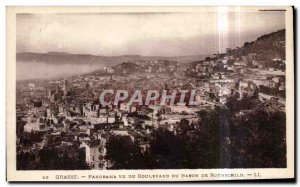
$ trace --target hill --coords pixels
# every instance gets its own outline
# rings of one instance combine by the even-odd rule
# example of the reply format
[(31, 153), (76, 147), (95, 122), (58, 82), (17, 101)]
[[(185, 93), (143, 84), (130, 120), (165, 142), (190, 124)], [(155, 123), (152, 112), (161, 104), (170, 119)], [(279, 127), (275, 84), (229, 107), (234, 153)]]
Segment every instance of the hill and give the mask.
[(206, 57), (204, 60), (192, 62), (191, 65), (195, 65), (199, 63), (201, 63), (205, 61), (211, 61), (209, 60), (217, 61), (225, 56), (232, 56), (237, 57), (246, 56), (250, 54), (256, 54), (255, 56), (255, 60), (259, 61), (261, 63), (267, 63), (272, 60), (276, 58), (285, 60), (285, 48), (286, 50), (285, 41), (286, 41), (285, 36), (285, 29), (283, 29), (275, 32), (260, 36), (255, 41), (249, 42), (245, 42), (243, 46), (232, 49), (230, 48), (226, 49), (226, 51), (227, 52), (216, 55), (213, 57)]

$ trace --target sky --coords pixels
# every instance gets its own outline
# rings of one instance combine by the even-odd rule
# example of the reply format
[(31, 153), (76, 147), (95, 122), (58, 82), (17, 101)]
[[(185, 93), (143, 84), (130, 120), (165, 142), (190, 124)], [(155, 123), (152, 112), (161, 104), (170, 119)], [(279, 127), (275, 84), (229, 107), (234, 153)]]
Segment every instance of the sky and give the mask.
[(285, 28), (285, 16), (284, 12), (244, 12), (228, 13), (225, 9), (218, 12), (192, 12), (172, 13), (112, 13), (50, 14), (17, 14), (17, 52), (33, 52), (44, 53), (52, 51), (79, 54), (90, 54), (104, 56), (133, 55), (156, 56), (177, 56), (200, 55), (208, 55), (223, 51), (228, 47), (232, 48), (243, 45), (247, 41), (252, 41), (261, 35), (273, 32)]

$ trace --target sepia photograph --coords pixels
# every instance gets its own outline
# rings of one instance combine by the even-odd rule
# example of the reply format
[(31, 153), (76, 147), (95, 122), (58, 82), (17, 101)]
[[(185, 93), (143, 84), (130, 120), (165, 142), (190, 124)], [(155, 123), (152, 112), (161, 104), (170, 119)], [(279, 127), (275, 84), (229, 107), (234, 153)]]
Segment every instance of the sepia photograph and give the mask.
[(7, 181), (180, 181), (290, 179), (294, 178), (294, 80), (293, 7), (7, 7)]

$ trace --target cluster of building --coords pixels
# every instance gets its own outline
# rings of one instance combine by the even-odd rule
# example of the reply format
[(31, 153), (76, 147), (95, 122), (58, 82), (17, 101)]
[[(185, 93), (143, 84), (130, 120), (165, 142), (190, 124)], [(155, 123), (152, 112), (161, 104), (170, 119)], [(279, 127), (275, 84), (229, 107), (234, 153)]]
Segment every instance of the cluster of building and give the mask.
[[(239, 100), (245, 97), (253, 97), (264, 103), (272, 101), (275, 108), (279, 110), (284, 110), (285, 104), (285, 59), (277, 58), (272, 59), (267, 63), (259, 60), (260, 53), (254, 53), (238, 56), (225, 53), (216, 57), (193, 63), (189, 66), (166, 60), (130, 62), (123, 63), (113, 67), (105, 67), (100, 70), (88, 74), (75, 76), (67, 78), (48, 81), (42, 81), (17, 83), (17, 152), (34, 152), (50, 146), (59, 149), (65, 149), (72, 147), (85, 152), (85, 160), (91, 169), (105, 169), (110, 168), (112, 163), (106, 158), (107, 150), (107, 142), (113, 137), (120, 137), (130, 143), (134, 143), (140, 147), (142, 153), (150, 149), (150, 141), (154, 138), (151, 133), (158, 128), (163, 128), (172, 132), (176, 135), (182, 131), (183, 119), (188, 122), (188, 128), (191, 132), (197, 128), (198, 117), (197, 112), (204, 109), (225, 105), (229, 97), (237, 96)], [(101, 106), (98, 96), (106, 89), (119, 90), (126, 90), (132, 94), (138, 89), (144, 94), (149, 90), (196, 90), (195, 100), (197, 104), (192, 106), (186, 105), (161, 105), (156, 102), (152, 102), (148, 105), (129, 105), (126, 100), (115, 105)]]
[[(279, 101), (283, 104), (285, 103), (285, 59), (276, 58), (269, 60), (269, 63), (266, 63), (259, 61), (259, 54), (255, 53), (250, 53), (250, 54), (241, 56), (227, 55), (217, 55), (216, 57), (195, 63), (187, 69), (187, 75), (196, 79), (195, 86), (200, 90), (199, 98), (202, 98), (203, 102), (207, 102), (207, 100), (214, 102), (218, 101), (225, 105), (228, 97), (237, 92), (241, 100), (245, 96), (251, 97), (252, 96), (259, 95), (260, 101), (265, 101), (262, 99), (275, 99)], [(262, 65), (263, 64), (271, 64), (266, 66)]]

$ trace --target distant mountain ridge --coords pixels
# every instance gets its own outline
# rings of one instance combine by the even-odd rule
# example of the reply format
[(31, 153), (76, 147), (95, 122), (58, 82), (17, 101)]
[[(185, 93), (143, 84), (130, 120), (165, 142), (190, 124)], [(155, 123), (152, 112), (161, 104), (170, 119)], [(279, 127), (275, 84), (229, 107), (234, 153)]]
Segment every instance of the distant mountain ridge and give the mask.
[[(47, 53), (34, 53), (30, 52), (22, 53), (17, 53), (16, 58), (17, 62), (22, 63), (30, 62), (48, 64), (65, 64), (88, 65), (92, 64), (95, 65), (114, 66), (126, 62), (146, 61), (153, 60), (163, 60), (176, 61), (182, 64), (196, 63), (203, 62), (204, 59), (213, 59), (213, 55), (203, 55), (181, 56), (170, 57), (158, 56), (148, 56), (132, 55), (110, 56), (100, 56), (89, 54), (74, 54), (62, 52), (51, 51)], [(221, 54), (218, 56), (231, 55), (240, 56), (249, 54), (250, 53), (261, 53), (261, 58), (268, 59), (275, 57), (285, 58), (285, 30), (283, 29), (267, 34), (263, 35), (259, 37), (254, 41), (250, 42), (245, 42), (243, 46), (232, 49), (227, 49), (226, 53)]]
[(136, 61), (159, 60), (165, 60), (176, 61), (180, 63), (189, 63), (194, 61), (201, 60), (209, 55), (180, 56), (175, 57), (153, 56), (128, 55), (116, 56), (99, 56), (88, 54), (75, 54), (58, 52), (38, 53), (34, 53), (29, 52), (25, 53), (17, 53), (16, 58), (17, 62), (24, 62), (22, 63), (30, 62), (41, 63), (54, 64), (95, 64), (108, 65), (113, 66), (125, 62), (132, 61)]

